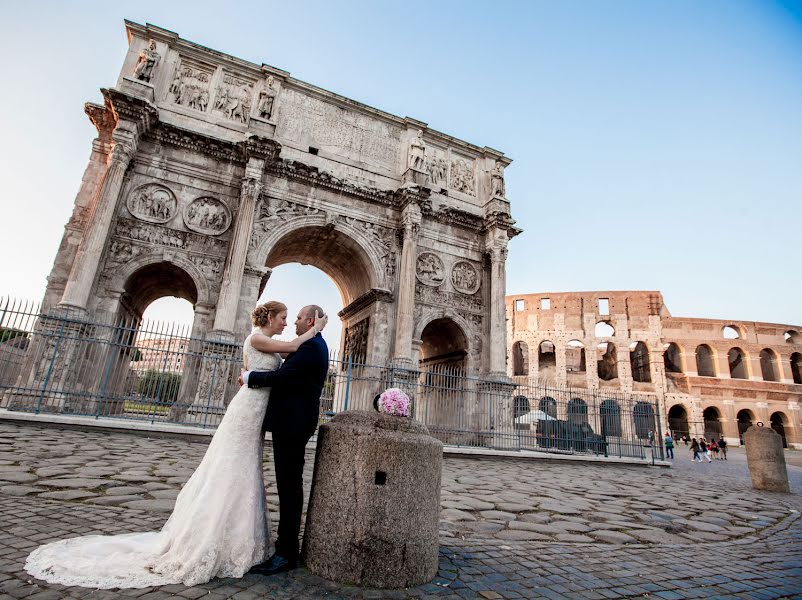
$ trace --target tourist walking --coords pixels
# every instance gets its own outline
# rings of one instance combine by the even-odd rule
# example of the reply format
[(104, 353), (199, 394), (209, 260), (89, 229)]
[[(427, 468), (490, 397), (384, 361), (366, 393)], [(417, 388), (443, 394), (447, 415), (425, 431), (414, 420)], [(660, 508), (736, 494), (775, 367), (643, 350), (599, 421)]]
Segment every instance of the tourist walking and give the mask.
[(665, 440), (666, 457), (670, 459), (674, 460), (674, 441), (670, 433), (666, 433)]
[(718, 442), (718, 446), (721, 452), (722, 456), (721, 455), (721, 460), (727, 460), (727, 443), (725, 439), (724, 439), (722, 434)]
[(700, 446), (698, 442), (695, 438), (691, 439), (690, 449), (693, 453), (692, 461), (697, 462), (702, 462), (700, 455)]
[(710, 440), (709, 449), (713, 456), (713, 458), (718, 459), (719, 457), (719, 448), (716, 441), (714, 437)]
[(700, 453), (707, 459), (709, 463), (713, 461), (710, 456), (709, 448), (705, 438), (703, 436), (699, 441), (699, 445)]

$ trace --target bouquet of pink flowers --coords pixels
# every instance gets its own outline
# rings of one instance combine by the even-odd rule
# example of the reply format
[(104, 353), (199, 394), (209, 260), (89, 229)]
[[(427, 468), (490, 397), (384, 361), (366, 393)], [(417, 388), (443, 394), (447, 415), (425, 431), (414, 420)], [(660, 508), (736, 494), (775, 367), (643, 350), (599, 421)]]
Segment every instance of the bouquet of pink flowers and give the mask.
[(410, 397), (398, 388), (389, 388), (380, 395), (378, 402), (378, 411), (390, 415), (404, 417), (409, 417), (410, 411)]

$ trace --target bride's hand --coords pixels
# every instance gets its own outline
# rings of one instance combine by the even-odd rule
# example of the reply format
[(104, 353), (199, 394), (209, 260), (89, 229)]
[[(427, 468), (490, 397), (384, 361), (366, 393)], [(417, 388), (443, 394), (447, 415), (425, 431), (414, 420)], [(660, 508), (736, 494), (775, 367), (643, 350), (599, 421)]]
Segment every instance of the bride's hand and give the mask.
[(316, 310), (315, 315), (315, 320), (314, 327), (318, 332), (322, 332), (322, 331), (328, 322), (328, 316), (324, 315), (320, 316)]

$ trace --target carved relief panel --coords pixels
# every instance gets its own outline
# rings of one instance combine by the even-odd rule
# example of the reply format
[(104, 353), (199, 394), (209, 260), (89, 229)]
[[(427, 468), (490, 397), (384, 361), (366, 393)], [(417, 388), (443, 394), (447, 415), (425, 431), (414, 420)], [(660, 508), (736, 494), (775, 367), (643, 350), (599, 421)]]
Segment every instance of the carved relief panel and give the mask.
[(423, 284), (436, 287), (442, 284), (445, 278), (445, 270), (443, 262), (441, 258), (432, 252), (422, 252), (417, 256), (416, 267), (416, 278)]
[(247, 123), (250, 117), (254, 87), (254, 81), (244, 79), (228, 73), (223, 73), (222, 81), (217, 87), (214, 100), (214, 111), (233, 121), (240, 123)]
[(428, 174), (431, 185), (443, 188), (448, 186), (448, 161), (446, 155), (446, 151), (436, 147), (430, 146), (427, 150), (425, 169)]
[(219, 235), (225, 232), (231, 224), (232, 218), (231, 214), (227, 206), (221, 201), (211, 197), (201, 197), (191, 202), (184, 210), (183, 216), (185, 225), (190, 229), (199, 233), (210, 235)]
[(356, 362), (364, 361), (367, 355), (369, 327), (369, 317), (347, 327), (345, 331), (344, 352), (344, 358), (350, 357)]
[(210, 86), (215, 69), (210, 66), (197, 63), (188, 59), (182, 58), (176, 69), (175, 75), (168, 92), (174, 103), (183, 106), (206, 113), (210, 98)]
[(467, 294), (474, 294), (480, 288), (480, 278), (476, 268), (470, 263), (466, 261), (458, 261), (453, 266), (451, 272), (451, 282), (455, 290)]
[(452, 156), (450, 168), (450, 178), (449, 187), (457, 191), (474, 196), (476, 195), (475, 172), (474, 160), (468, 158), (457, 156)]
[(167, 187), (157, 184), (146, 184), (133, 191), (128, 197), (126, 204), (129, 212), (135, 217), (146, 222), (159, 223), (166, 223), (174, 217), (177, 211), (177, 201), (173, 193)]

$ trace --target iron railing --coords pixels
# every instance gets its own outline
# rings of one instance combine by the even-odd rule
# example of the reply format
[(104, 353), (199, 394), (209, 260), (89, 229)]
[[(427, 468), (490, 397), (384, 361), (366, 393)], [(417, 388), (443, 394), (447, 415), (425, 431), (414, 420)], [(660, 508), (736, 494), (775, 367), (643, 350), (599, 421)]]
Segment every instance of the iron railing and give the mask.
[[(191, 425), (216, 428), (238, 388), (237, 379), (242, 362), (241, 344), (229, 340), (192, 337), (189, 328), (163, 323), (84, 315), (65, 310), (42, 311), (34, 304), (0, 298), (0, 408), (37, 413), (55, 413)], [(401, 369), (332, 354), (321, 400), (321, 423), (344, 410), (372, 410), (374, 397), (388, 387), (402, 387), (412, 398), (413, 417), (425, 423), (433, 434), (447, 444), (453, 445), (649, 459), (651, 439), (661, 440), (659, 406), (654, 397), (604, 389), (579, 389), (520, 379), (497, 381), (466, 375), (458, 365), (426, 365), (418, 369)], [(662, 443), (654, 446), (657, 459), (662, 457)]]

